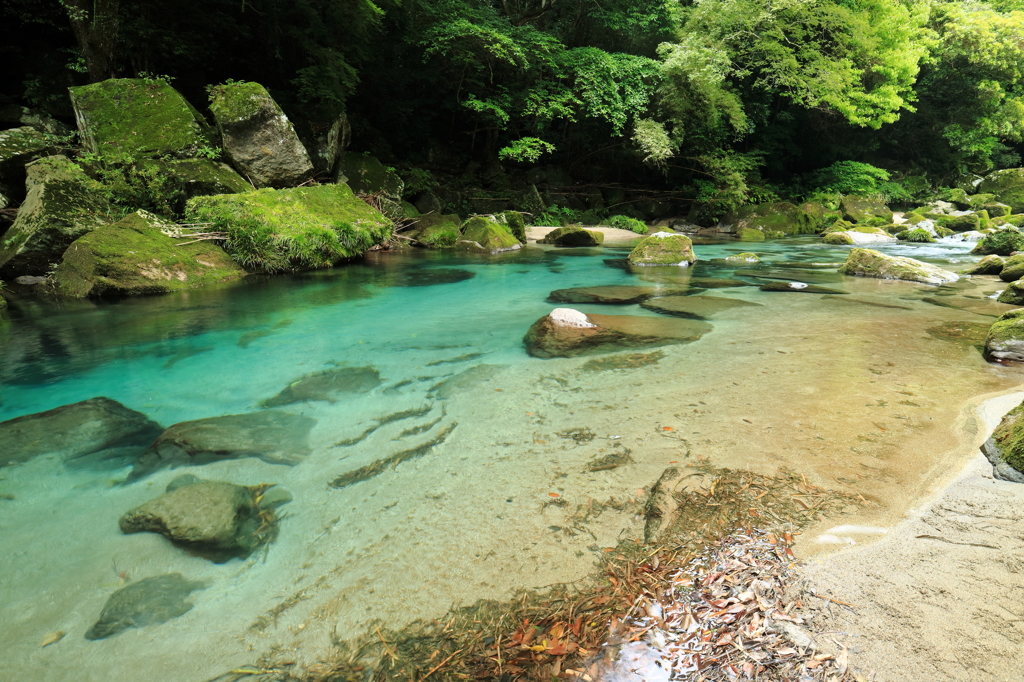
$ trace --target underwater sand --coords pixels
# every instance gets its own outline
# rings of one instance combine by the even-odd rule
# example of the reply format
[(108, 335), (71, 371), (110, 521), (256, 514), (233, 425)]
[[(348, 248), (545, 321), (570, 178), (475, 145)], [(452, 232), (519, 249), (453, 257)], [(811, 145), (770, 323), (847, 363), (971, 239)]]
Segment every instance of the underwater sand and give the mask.
[[(731, 278), (733, 267), (625, 269), (626, 248), (576, 249), (531, 248), (491, 258), (435, 253), (375, 254), (360, 265), (122, 303), (39, 306), (30, 318), (12, 311), (0, 332), (0, 421), (104, 394), (168, 426), (179, 421), (252, 411), (301, 375), (337, 367), (376, 367), (385, 381), (368, 393), (281, 408), (319, 420), (311, 435), (312, 455), (294, 468), (247, 458), (158, 472), (136, 483), (120, 486), (128, 471), (69, 470), (49, 456), (1, 470), (0, 529), (0, 640), (5, 643), (0, 679), (128, 681), (207, 680), (275, 649), (312, 663), (333, 641), (361, 632), (377, 619), (391, 626), (443, 614), (450, 606), (585, 577), (601, 551), (642, 530), (641, 507), (647, 491), (666, 466), (710, 464), (769, 473), (788, 467), (820, 485), (864, 498), (804, 537), (797, 550), (805, 556), (837, 547), (814, 539), (835, 524), (889, 527), (971, 460), (982, 432), (973, 410), (982, 399), (1014, 390), (1024, 379), (1021, 369), (985, 363), (978, 349), (978, 332), (1006, 307), (984, 297), (1003, 286), (996, 278), (977, 277), (946, 287), (852, 278), (828, 286), (850, 292), (843, 296), (761, 291), (754, 286), (707, 290), (714, 295), (763, 304), (726, 310), (713, 317), (714, 330), (693, 344), (568, 359), (539, 360), (526, 355), (520, 340), (532, 322), (555, 307), (544, 300), (555, 289), (609, 285), (681, 287), (692, 277)], [(116, 523), (123, 512), (158, 495), (170, 480), (183, 473), (241, 484), (277, 483), (295, 495), (267, 552), (219, 565), (191, 556), (154, 534), (122, 535)], [(110, 594), (129, 580), (174, 572), (210, 585), (192, 594), (193, 609), (173, 620), (91, 642), (84, 638)], [(807, 237), (761, 244), (696, 245), (703, 261), (753, 249), (768, 261), (842, 262), (847, 251)], [(947, 243), (883, 248), (955, 269), (974, 261), (967, 244)], [(330, 481), (374, 462), (440, 439), (444, 442), (365, 481), (334, 489)], [(341, 447), (390, 414), (430, 407), (420, 416), (391, 421), (354, 445)], [(586, 313), (657, 315), (638, 306), (573, 305)], [(611, 454), (628, 455), (632, 462), (611, 470), (590, 471), (592, 463)], [(48, 632), (68, 633), (60, 642), (40, 648)], [(970, 310), (927, 302), (927, 298), (970, 306)]]

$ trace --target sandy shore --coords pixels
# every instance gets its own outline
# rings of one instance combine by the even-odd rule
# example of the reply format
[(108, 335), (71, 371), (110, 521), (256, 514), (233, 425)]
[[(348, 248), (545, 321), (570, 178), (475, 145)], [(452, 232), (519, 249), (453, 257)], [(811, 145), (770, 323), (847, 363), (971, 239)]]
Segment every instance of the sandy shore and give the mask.
[[(852, 665), (866, 679), (880, 682), (1007, 681), (1023, 679), (1024, 659), (1024, 485), (994, 479), (989, 462), (979, 453), (939, 494), (916, 509), (875, 543), (856, 546), (813, 562), (804, 571), (812, 591), (855, 606), (848, 608), (829, 603), (812, 628), (850, 648)], [(985, 402), (978, 412), (989, 434), (1002, 415), (1021, 401), (1024, 393), (1014, 393)], [(851, 530), (838, 527), (832, 534), (839, 536)]]
[[(610, 227), (593, 226), (589, 226), (585, 229), (605, 234), (605, 244), (629, 242), (638, 240), (644, 236), (628, 230)], [(558, 228), (554, 226), (527, 226), (527, 237), (529, 241), (535, 241), (543, 238), (550, 232)]]

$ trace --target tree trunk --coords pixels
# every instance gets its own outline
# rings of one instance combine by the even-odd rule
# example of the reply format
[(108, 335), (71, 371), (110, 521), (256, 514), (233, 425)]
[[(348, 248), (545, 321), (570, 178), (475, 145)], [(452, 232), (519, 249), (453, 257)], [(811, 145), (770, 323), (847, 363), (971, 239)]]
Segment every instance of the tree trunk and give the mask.
[(92, 82), (97, 82), (114, 77), (116, 73), (115, 55), (119, 25), (118, 16), (119, 0), (62, 0), (62, 4), (67, 11), (71, 27), (85, 62)]

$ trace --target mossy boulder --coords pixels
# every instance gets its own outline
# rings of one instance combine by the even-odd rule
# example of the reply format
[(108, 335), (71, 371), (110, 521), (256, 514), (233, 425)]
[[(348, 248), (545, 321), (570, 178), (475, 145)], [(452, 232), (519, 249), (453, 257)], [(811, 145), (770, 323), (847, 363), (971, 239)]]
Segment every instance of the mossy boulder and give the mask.
[(761, 262), (761, 259), (755, 253), (749, 252), (743, 252), (725, 257), (721, 260), (727, 263), (746, 264)]
[[(1024, 308), (1009, 311), (1001, 315), (991, 327), (985, 342), (985, 352), (989, 357), (1001, 360), (1024, 361)], [(1020, 305), (1020, 301), (1024, 298), (1024, 282), (1019, 281), (1010, 285), (1004, 294), (1013, 290), (1016, 301), (1005, 301), (1001, 295), (999, 301)]]
[(823, 241), (828, 244), (837, 245), (847, 244), (852, 245), (866, 245), (896, 242), (898, 240), (880, 227), (852, 226), (848, 229), (840, 232), (827, 232)]
[(26, 167), (29, 162), (52, 153), (53, 145), (48, 136), (28, 126), (0, 131), (0, 209), (10, 204), (22, 201), (25, 195)]
[(740, 227), (735, 232), (740, 241), (753, 242), (765, 241), (767, 235), (764, 231), (754, 228)]
[(103, 226), (84, 235), (69, 246), (50, 278), (50, 286), (59, 294), (76, 298), (167, 293), (240, 278), (247, 274), (220, 247), (209, 241), (189, 242), (188, 237), (177, 239), (167, 235), (178, 227), (144, 211), (138, 211), (111, 225)]
[(692, 240), (685, 235), (665, 232), (658, 232), (643, 239), (628, 256), (629, 265), (640, 266), (670, 265), (679, 266), (688, 266), (698, 260), (693, 250)]
[(1024, 484), (1024, 417), (1024, 402), (1010, 411), (1004, 416), (992, 435), (982, 446), (982, 450), (993, 466), (995, 478)]
[(463, 221), (458, 214), (441, 214), (431, 213), (419, 216), (415, 225), (406, 235), (413, 239), (417, 244), (430, 248), (441, 248), (454, 247), (461, 235), (461, 225)]
[(978, 242), (971, 253), (982, 255), (994, 254), (1004, 256), (1008, 256), (1017, 251), (1024, 251), (1024, 235), (1014, 226), (1004, 226)]
[(864, 223), (876, 218), (888, 223), (893, 223), (893, 213), (882, 200), (864, 196), (848, 195), (841, 198), (839, 210), (845, 220), (855, 223)]
[(935, 239), (932, 233), (925, 229), (921, 228), (914, 228), (916, 229), (904, 230), (895, 235), (898, 240), (903, 241), (919, 243), (933, 243)]
[(702, 321), (670, 317), (587, 315), (571, 308), (558, 308), (538, 320), (531, 326), (523, 340), (529, 355), (542, 358), (566, 357), (613, 352), (629, 348), (648, 347), (689, 343), (697, 340), (712, 329), (711, 324)]
[(496, 216), (499, 221), (504, 223), (509, 229), (512, 234), (524, 245), (527, 241), (525, 220), (523, 214), (517, 211), (509, 210), (503, 212)]
[(836, 231), (826, 233), (823, 238), (823, 243), (830, 245), (854, 245), (853, 239), (848, 231)]
[(207, 159), (198, 158), (178, 160), (148, 160), (141, 163), (144, 168), (151, 169), (162, 178), (167, 195), (173, 197), (172, 206), (178, 211), (182, 211), (188, 199), (197, 196), (240, 193), (254, 190), (253, 186), (227, 164)]
[(996, 218), (1011, 216), (1012, 211), (1009, 205), (997, 202), (984, 203), (980, 208), (985, 210), (990, 217), (991, 218)]
[(280, 190), (266, 189), (239, 194), (195, 197), (186, 205), (186, 215), (191, 223), (212, 223), (211, 229), (228, 233), (225, 249), (235, 261), (250, 270), (270, 272), (326, 267), (345, 260), (361, 256), (372, 247), (391, 238), (393, 226), (382, 214), (354, 195), (349, 187), (342, 183)]
[(983, 257), (978, 263), (971, 267), (964, 270), (962, 274), (973, 275), (999, 275), (1004, 267), (1005, 261), (1003, 257), (994, 254)]
[(376, 157), (365, 154), (353, 152), (343, 153), (339, 166), (339, 171), (344, 177), (339, 176), (338, 181), (344, 180), (357, 194), (382, 194), (386, 196), (396, 198), (401, 196), (404, 190), (404, 183), (394, 171), (384, 166)]
[(195, 155), (198, 150), (212, 144), (212, 131), (202, 115), (165, 81), (157, 79), (111, 79), (101, 82), (69, 89), (81, 138), (85, 148), (94, 153), (139, 156), (174, 156), (183, 158)]
[(559, 246), (572, 246), (576, 247), (595, 246), (602, 246), (604, 239), (604, 234), (594, 230), (588, 230), (576, 225), (572, 225), (557, 228), (548, 233), (544, 238), (540, 239), (538, 243), (552, 244)]
[(820, 222), (824, 215), (824, 208), (821, 206), (821, 217), (816, 217), (816, 209), (805, 209), (788, 202), (773, 203), (745, 206), (726, 216), (722, 221), (722, 227), (731, 226), (732, 231), (739, 233), (746, 229), (754, 229), (766, 234), (781, 233), (788, 235), (803, 234), (814, 234), (817, 230)]
[(933, 285), (937, 285), (954, 282), (959, 279), (958, 275), (930, 264), (906, 257), (890, 256), (871, 249), (854, 248), (850, 253), (845, 263), (839, 268), (839, 272), (845, 275), (917, 282)]
[(488, 217), (480, 216), (475, 216), (466, 221), (462, 227), (462, 235), (456, 243), (456, 248), (479, 253), (487, 253), (491, 254), (521, 249), (522, 245), (506, 226)]
[[(956, 232), (963, 232), (981, 229), (982, 225), (982, 215), (977, 212), (973, 212), (962, 215), (940, 215), (930, 214), (930, 218), (938, 225)], [(988, 218), (987, 213), (984, 217), (987, 223)]]
[(313, 176), (313, 166), (308, 154), (288, 118), (263, 86), (252, 82), (238, 82), (213, 87), (210, 91), (210, 107), (221, 135), (224, 151), (234, 167), (257, 187), (283, 188), (297, 185)]
[(1009, 257), (1005, 260), (1003, 267), (998, 274), (1001, 280), (1008, 282), (1014, 282), (1024, 277), (1024, 254), (1020, 254)]
[(1017, 280), (1010, 283), (1004, 291), (998, 296), (997, 301), (1003, 303), (1019, 306), (1024, 306), (1024, 280)]
[(984, 178), (978, 187), (979, 192), (994, 195), (997, 201), (1010, 206), (1012, 213), (1024, 213), (1024, 168), (1014, 168), (995, 171)]
[(45, 275), (72, 242), (88, 232), (106, 223), (110, 208), (102, 186), (88, 177), (80, 167), (64, 156), (52, 156), (34, 161), (27, 166), (27, 197), (19, 210), (15, 221), (0, 240), (0, 274), (12, 278), (22, 275)]

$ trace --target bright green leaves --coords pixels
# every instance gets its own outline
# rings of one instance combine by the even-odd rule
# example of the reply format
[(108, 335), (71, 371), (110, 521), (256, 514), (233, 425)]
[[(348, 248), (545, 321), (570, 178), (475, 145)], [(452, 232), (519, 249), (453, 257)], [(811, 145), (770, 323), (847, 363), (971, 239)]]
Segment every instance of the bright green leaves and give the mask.
[(521, 162), (532, 163), (536, 163), (543, 154), (555, 151), (555, 146), (538, 138), (530, 137), (526, 137), (515, 141), (498, 151), (498, 157), (501, 159), (509, 159)]
[(659, 65), (655, 60), (635, 55), (610, 53), (593, 47), (585, 47), (566, 51), (559, 59), (575, 96), (581, 104), (583, 114), (611, 123), (615, 135), (621, 135), (629, 120), (645, 113), (658, 75)]

